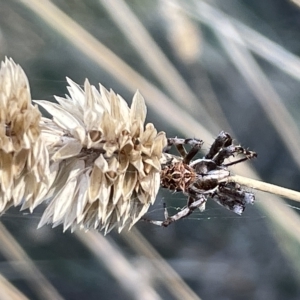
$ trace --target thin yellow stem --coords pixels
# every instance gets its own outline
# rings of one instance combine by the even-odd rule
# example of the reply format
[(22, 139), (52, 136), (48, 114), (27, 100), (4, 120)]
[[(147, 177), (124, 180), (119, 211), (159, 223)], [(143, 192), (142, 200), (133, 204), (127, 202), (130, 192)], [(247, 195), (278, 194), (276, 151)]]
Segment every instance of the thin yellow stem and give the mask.
[(278, 186), (261, 181), (252, 179), (245, 177), (237, 175), (234, 175), (227, 178), (226, 177), (226, 181), (233, 181), (242, 185), (245, 186), (258, 190), (278, 195), (288, 199), (300, 202), (300, 192)]

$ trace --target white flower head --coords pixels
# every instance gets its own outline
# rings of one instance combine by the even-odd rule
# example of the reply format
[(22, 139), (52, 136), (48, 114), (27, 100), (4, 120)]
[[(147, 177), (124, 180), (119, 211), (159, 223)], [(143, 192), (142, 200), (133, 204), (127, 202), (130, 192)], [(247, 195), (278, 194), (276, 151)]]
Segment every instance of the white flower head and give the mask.
[(41, 138), (40, 121), (41, 115), (37, 107), (32, 105), (29, 84), (26, 76), (22, 68), (11, 59), (6, 58), (1, 64), (0, 75), (0, 213), (12, 205), (16, 206), (23, 203), (23, 208), (28, 207), (31, 209), (39, 202), (47, 190), (49, 169), (48, 168), (49, 163), (47, 150)]
[(62, 223), (65, 229), (70, 227), (74, 229), (78, 227), (103, 229), (107, 232), (116, 226), (120, 232), (126, 225), (130, 227), (137, 222), (155, 200), (160, 184), (160, 160), (163, 149), (166, 145), (165, 132), (158, 133), (152, 123), (144, 125), (146, 116), (146, 106), (143, 98), (139, 92), (135, 93), (130, 108), (123, 98), (112, 91), (108, 91), (100, 84), (100, 92), (86, 80), (83, 89), (68, 78), (69, 85), (68, 90), (70, 95), (64, 98), (56, 97), (58, 104), (45, 101), (36, 101), (53, 116), (52, 120), (43, 119), (42, 130), (50, 154), (51, 166), (55, 165), (59, 170), (51, 190), (54, 197), (46, 209), (40, 222), (40, 226), (46, 223), (51, 223), (55, 226)]

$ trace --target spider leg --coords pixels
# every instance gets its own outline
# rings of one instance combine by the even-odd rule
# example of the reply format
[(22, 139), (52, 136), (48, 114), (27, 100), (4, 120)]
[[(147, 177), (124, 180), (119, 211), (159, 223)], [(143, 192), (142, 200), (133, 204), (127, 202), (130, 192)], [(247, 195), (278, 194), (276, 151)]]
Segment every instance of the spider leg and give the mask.
[(236, 149), (235, 146), (231, 145), (230, 146), (220, 149), (219, 151), (212, 160), (219, 166), (223, 164), (224, 160), (232, 156), (236, 153)]
[(211, 146), (208, 153), (206, 154), (205, 159), (213, 159), (215, 155), (219, 154), (218, 153), (223, 147), (227, 147), (231, 145), (232, 144), (232, 140), (231, 136), (227, 133), (223, 131), (221, 131)]
[(168, 143), (168, 146), (177, 145), (181, 144), (182, 145), (200, 145), (198, 144), (202, 145), (203, 143), (203, 141), (199, 139), (193, 138), (188, 138), (186, 139), (180, 138), (174, 137), (176, 138), (169, 138), (167, 139)]
[(190, 164), (191, 161), (199, 151), (202, 145), (203, 144), (196, 145), (198, 144), (194, 145), (186, 155), (183, 160), (183, 163), (188, 164)]
[[(164, 152), (168, 153), (170, 150), (172, 145), (176, 145), (175, 146), (183, 159), (184, 159), (184, 163), (189, 164), (189, 163), (198, 152), (203, 144), (203, 141), (198, 139), (194, 139), (188, 138), (190, 139), (185, 139), (174, 137), (176, 138), (168, 138), (168, 144), (166, 148), (165, 147)], [(188, 153), (183, 145), (190, 145), (192, 146), (191, 150)]]
[(154, 225), (161, 226), (165, 226), (163, 225), (166, 220), (170, 218), (169, 217), (168, 211), (166, 205), (166, 203), (163, 203), (164, 211), (164, 216), (165, 220), (164, 221), (160, 221), (152, 220), (145, 218), (141, 218), (141, 220), (145, 221)]
[(235, 146), (235, 152), (239, 154), (243, 154), (245, 157), (236, 161), (226, 164), (224, 165), (226, 166), (230, 166), (239, 163), (243, 161), (252, 159), (257, 157), (257, 153), (253, 151), (250, 151), (240, 146)]
[(224, 184), (220, 184), (220, 185), (217, 191), (212, 195), (212, 199), (220, 205), (230, 210), (239, 215), (241, 215), (243, 212), (245, 208), (246, 204), (253, 204), (255, 199), (255, 197), (253, 193), (243, 190), (240, 185), (234, 182), (229, 182)]
[(224, 148), (220, 150), (218, 154), (213, 158), (213, 160), (219, 167), (222, 163), (223, 164), (224, 160), (230, 157), (230, 156), (234, 156), (234, 154), (243, 154), (245, 157), (230, 163), (226, 164), (224, 164), (225, 167), (230, 166), (244, 161), (249, 160), (255, 157), (257, 157), (257, 153), (252, 151), (250, 151), (240, 146), (237, 146), (231, 145), (229, 146)]
[[(187, 203), (187, 207), (190, 208), (194, 207), (195, 203), (193, 202), (197, 202), (200, 199), (204, 199), (206, 200), (201, 203), (203, 204), (198, 205), (197, 203), (195, 209), (198, 208), (202, 213), (205, 210), (206, 202), (207, 199), (206, 198), (204, 195), (200, 195), (198, 194), (194, 196), (189, 196), (188, 199)], [(193, 208), (192, 212), (194, 210)]]
[(257, 157), (257, 153), (252, 151), (247, 151), (251, 154), (249, 154), (245, 157), (230, 163), (224, 164), (225, 167), (227, 167), (241, 162), (252, 159), (252, 158), (256, 158)]
[(225, 165), (226, 166), (232, 165), (246, 160), (251, 159), (257, 156), (258, 155), (254, 152), (247, 150), (240, 146), (235, 146), (232, 144), (232, 140), (231, 136), (227, 133), (223, 131), (221, 131), (218, 136), (215, 140), (206, 156), (205, 155), (205, 159), (209, 159), (213, 160), (219, 167), (222, 163), (223, 165), (224, 160), (228, 158), (236, 153), (245, 155), (245, 158), (240, 159), (235, 162)]
[(189, 197), (188, 203), (190, 203), (186, 207), (182, 209), (177, 213), (172, 216), (169, 216), (168, 212), (166, 207), (164, 207), (164, 211), (165, 219), (164, 221), (159, 221), (149, 220), (145, 218), (141, 219), (155, 225), (165, 227), (169, 226), (170, 224), (186, 217), (193, 213), (194, 210), (198, 208), (202, 211), (203, 204), (204, 206), (207, 200), (205, 196), (203, 195), (199, 195), (196, 199)]
[(168, 209), (167, 211), (166, 203), (164, 203), (163, 207), (164, 205), (164, 216), (165, 220), (169, 218)]
[(164, 226), (162, 225), (164, 221), (160, 221), (150, 220), (146, 218), (141, 218), (141, 220), (145, 221), (151, 224), (159, 226)]
[(170, 225), (170, 224), (186, 217), (193, 213), (194, 210), (198, 208), (201, 208), (205, 204), (207, 199), (206, 198), (204, 195), (200, 195), (197, 199), (197, 200), (191, 201), (191, 203), (186, 207), (181, 210), (176, 214), (172, 216), (170, 216), (162, 222), (161, 226), (166, 227)]

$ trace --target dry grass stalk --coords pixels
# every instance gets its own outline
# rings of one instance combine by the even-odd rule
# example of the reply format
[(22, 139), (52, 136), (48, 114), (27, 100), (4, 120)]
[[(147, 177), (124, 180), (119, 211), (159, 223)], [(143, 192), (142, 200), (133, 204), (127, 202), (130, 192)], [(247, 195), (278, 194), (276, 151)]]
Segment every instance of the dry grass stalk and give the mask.
[(233, 175), (227, 178), (226, 177), (226, 181), (232, 181), (247, 187), (257, 190), (277, 195), (295, 201), (300, 202), (300, 193), (296, 191), (271, 184), (261, 181), (252, 179), (245, 177), (237, 175)]

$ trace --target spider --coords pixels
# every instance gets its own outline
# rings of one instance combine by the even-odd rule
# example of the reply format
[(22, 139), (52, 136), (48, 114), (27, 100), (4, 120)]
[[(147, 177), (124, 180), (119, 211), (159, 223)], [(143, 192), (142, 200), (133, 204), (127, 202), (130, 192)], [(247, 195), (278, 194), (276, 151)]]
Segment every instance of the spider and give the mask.
[[(156, 225), (166, 227), (172, 223), (188, 216), (198, 207), (203, 212), (208, 197), (212, 199), (222, 206), (240, 215), (244, 210), (246, 204), (253, 203), (255, 198), (253, 193), (248, 192), (242, 189), (240, 185), (234, 182), (223, 182), (230, 174), (228, 167), (235, 164), (257, 157), (256, 153), (248, 150), (238, 145), (234, 145), (231, 137), (228, 133), (221, 131), (215, 140), (204, 158), (193, 160), (203, 144), (203, 140), (192, 139), (168, 138), (168, 146), (164, 149), (166, 161), (162, 164), (161, 179), (161, 187), (168, 189), (175, 192), (182, 192), (188, 196), (187, 205), (176, 214), (170, 217), (164, 204), (164, 211), (165, 221), (159, 221), (144, 219), (146, 221)], [(226, 159), (236, 154), (245, 156), (230, 163), (223, 163)], [(180, 158), (167, 153), (174, 144), (180, 154)], [(188, 144), (192, 146), (189, 152), (187, 152), (184, 145)]]

